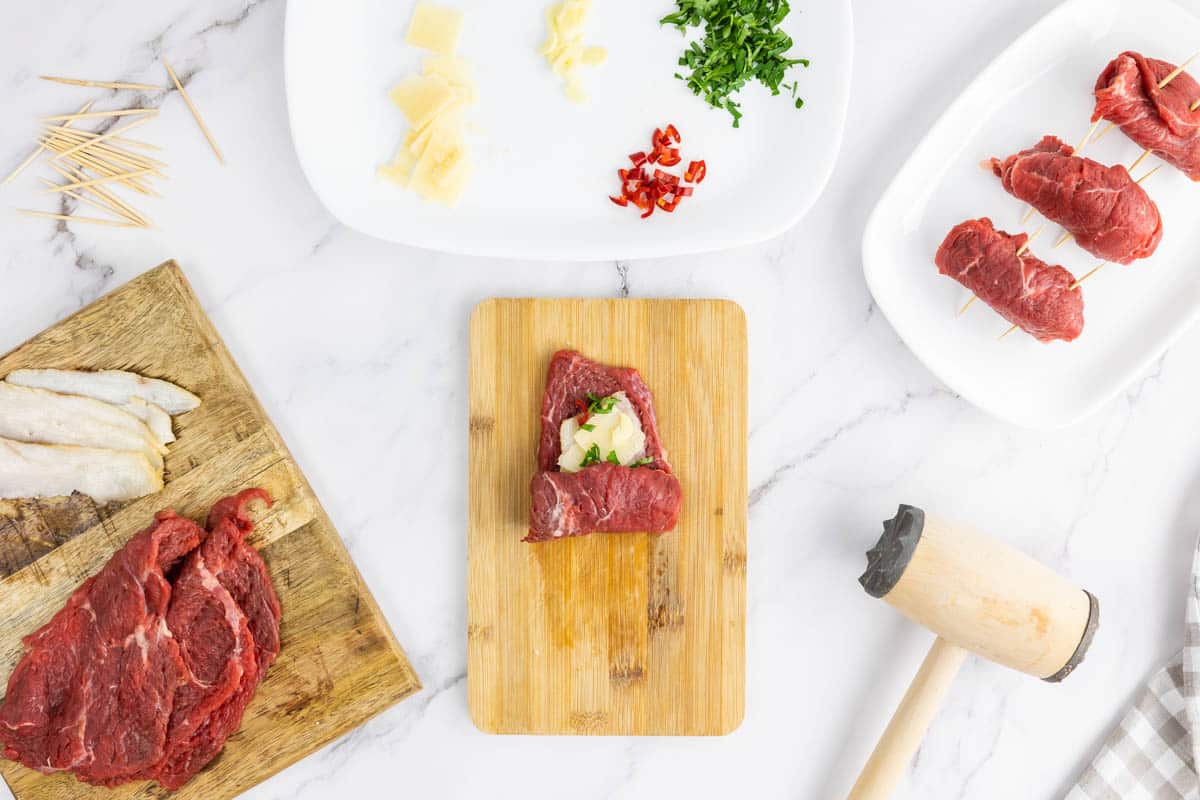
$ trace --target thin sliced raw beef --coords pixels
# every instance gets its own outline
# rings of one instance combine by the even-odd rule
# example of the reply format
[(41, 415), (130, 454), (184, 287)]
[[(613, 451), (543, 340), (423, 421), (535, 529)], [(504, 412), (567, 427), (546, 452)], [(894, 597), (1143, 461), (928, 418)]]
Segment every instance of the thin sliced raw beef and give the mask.
[(1006, 319), (1043, 342), (1059, 339), (1071, 341), (1081, 333), (1084, 325), (1082, 295), (1078, 289), (1070, 289), (1075, 279), (1064, 267), (1047, 265), (1027, 251), (1017, 255), (1029, 239), (1025, 233), (1014, 235), (995, 230), (989, 218), (961, 222), (950, 231), (936, 253), (935, 261), (940, 273), (953, 278), (971, 291)]
[(95, 575), (80, 586), (50, 622), (25, 639), (26, 653), (13, 672), (0, 711), (0, 739), (3, 755), (45, 772), (71, 770), (81, 781), (110, 786), (134, 780), (154, 779), (169, 789), (178, 789), (218, 754), (228, 738), (240, 725), (245, 708), (280, 648), (280, 607), (263, 560), (244, 540), (253, 527), (245, 506), (254, 499), (271, 500), (263, 490), (251, 489), (217, 503), (209, 515), (210, 532), (167, 511), (158, 514), (155, 525), (136, 536)]
[(1176, 70), (1176, 66), (1166, 61), (1148, 58), (1137, 52), (1126, 51), (1109, 63), (1099, 77), (1094, 88), (1096, 102), (1093, 121), (1103, 118), (1116, 124), (1133, 141), (1183, 172), (1194, 181), (1200, 181), (1200, 110), (1192, 111), (1190, 107), (1200, 99), (1200, 84), (1187, 72), (1179, 73), (1162, 89), (1158, 84)]
[(632, 468), (602, 462), (575, 473), (543, 471), (536, 474), (531, 485), (532, 498), (530, 532), (524, 541), (530, 542), (582, 535), (593, 532), (665, 532), (675, 528), (683, 494), (678, 480), (672, 473), (644, 467)]
[(580, 413), (579, 403), (586, 403), (589, 392), (598, 397), (610, 396), (619, 391), (624, 391), (638, 415), (646, 441), (645, 445), (647, 457), (654, 458), (653, 467), (670, 472), (671, 468), (658, 433), (652, 395), (637, 370), (631, 368), (609, 367), (592, 360), (575, 351), (562, 350), (555, 353), (550, 362), (541, 412), (541, 434), (538, 453), (538, 469), (555, 471), (561, 451), (560, 428), (563, 421)]
[(26, 652), (10, 677), (0, 713), (0, 738), (4, 756), (43, 772), (73, 770), (82, 781), (107, 784), (121, 782), (157, 763), (162, 758), (173, 697), (186, 672), (179, 646), (164, 622), (172, 592), (167, 576), (179, 560), (199, 545), (206, 532), (193, 522), (162, 511), (152, 526), (133, 537), (98, 573), (83, 583), (48, 623), (24, 639)]
[(1107, 166), (1099, 162), (1074, 155), (1074, 149), (1055, 137), (1046, 136), (1035, 146), (1004, 159), (991, 159), (987, 163), (1009, 193), (1033, 206), (1046, 218), (1061, 225), (1074, 236), (1076, 243), (1086, 251), (1104, 260), (1124, 264), (1149, 256), (1155, 251), (1162, 237), (1162, 221), (1157, 206), (1142, 187), (1134, 181), (1123, 166)]
[[(682, 501), (682, 488), (672, 471), (658, 433), (652, 395), (636, 369), (604, 366), (574, 351), (561, 350), (551, 358), (543, 400), (538, 458), (539, 471), (531, 481), (530, 531), (523, 541), (540, 542), (597, 532), (667, 532), (676, 525)], [(589, 393), (599, 397), (609, 396), (623, 390), (637, 414), (645, 437), (646, 457), (653, 460), (645, 466), (629, 467), (602, 462), (573, 473), (557, 471), (557, 460), (561, 453), (560, 424), (569, 417), (578, 414)]]
[[(254, 498), (270, 503), (269, 494), (253, 488), (219, 502), (209, 514), (210, 535), (182, 567), (167, 621), (179, 640), (191, 677), (177, 691), (168, 736), (166, 757), (152, 777), (169, 789), (178, 789), (212, 760), (240, 725), (242, 715), (263, 675), (279, 651), (279, 606), (261, 557), (243, 539), (254, 528), (244, 508)], [(249, 602), (245, 607), (238, 601), (238, 596)]]

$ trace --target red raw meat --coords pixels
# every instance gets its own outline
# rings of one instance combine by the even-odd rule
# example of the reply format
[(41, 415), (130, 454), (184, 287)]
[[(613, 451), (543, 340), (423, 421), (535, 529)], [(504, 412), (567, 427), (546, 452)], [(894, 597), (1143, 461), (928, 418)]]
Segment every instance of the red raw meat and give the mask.
[[(244, 540), (253, 527), (244, 506), (254, 498), (270, 503), (269, 494), (253, 488), (219, 502), (209, 514), (209, 536), (182, 567), (168, 617), (168, 625), (179, 640), (192, 678), (177, 690), (168, 736), (166, 757), (153, 776), (166, 788), (177, 790), (221, 751), (227, 738), (240, 726), (242, 715), (265, 671), (278, 653), (279, 606), (261, 558)], [(253, 600), (249, 607), (239, 602), (238, 597)], [(246, 608), (254, 609), (253, 621)]]
[(557, 460), (561, 453), (560, 427), (563, 421), (580, 413), (579, 402), (586, 402), (589, 393), (600, 398), (624, 391), (638, 415), (646, 441), (646, 456), (654, 459), (652, 467), (670, 472), (671, 468), (658, 434), (652, 395), (637, 370), (630, 368), (609, 367), (592, 360), (575, 351), (562, 350), (555, 353), (550, 362), (541, 413), (542, 426), (538, 454), (538, 469), (543, 470), (558, 470)]
[(1076, 279), (1062, 266), (1049, 266), (1026, 251), (1017, 255), (1029, 238), (1023, 233), (1015, 236), (995, 230), (989, 218), (961, 222), (951, 230), (937, 251), (935, 261), (940, 273), (952, 277), (975, 294), (1007, 320), (1044, 342), (1060, 339), (1070, 341), (1078, 337), (1084, 326), (1082, 294), (1070, 288)]
[[(551, 358), (542, 406), (538, 461), (539, 471), (531, 482), (530, 530), (525, 542), (537, 542), (596, 532), (665, 532), (675, 527), (682, 500), (682, 489), (672, 471), (658, 433), (652, 395), (636, 369), (604, 366), (574, 351), (561, 350)], [(637, 414), (646, 440), (646, 455), (654, 461), (638, 468), (603, 463), (587, 467), (576, 473), (559, 473), (556, 462), (561, 453), (560, 426), (565, 419), (580, 413), (578, 402), (585, 402), (589, 393), (602, 398), (618, 391), (624, 391)]]
[(1188, 175), (1194, 181), (1200, 181), (1200, 110), (1193, 111), (1189, 108), (1200, 98), (1200, 84), (1187, 72), (1180, 73), (1162, 88), (1157, 85), (1177, 68), (1167, 61), (1148, 58), (1136, 52), (1126, 51), (1110, 62), (1098, 78), (1094, 90), (1096, 101), (1093, 122), (1103, 118), (1118, 125), (1130, 139)]
[(110, 786), (134, 780), (155, 779), (168, 789), (178, 789), (217, 755), (228, 737), (239, 727), (244, 710), (280, 648), (280, 606), (260, 555), (244, 541), (253, 526), (244, 509), (253, 498), (271, 502), (264, 490), (251, 489), (217, 503), (209, 515), (210, 532), (169, 512), (159, 513), (154, 526), (137, 535), (94, 576), (81, 585), (52, 620), (25, 640), (26, 653), (12, 674), (0, 712), (0, 739), (4, 755), (44, 772), (71, 770), (81, 781)]
[(1123, 166), (1108, 166), (1086, 158), (1074, 156), (1074, 149), (1053, 136), (1046, 136), (1034, 147), (1002, 160), (992, 159), (988, 162), (1009, 193), (1035, 207), (1043, 216), (1063, 226), (1083, 249), (1104, 260), (1125, 264), (1152, 254), (1162, 238), (1162, 221), (1157, 207), (1142, 187), (1135, 182)]
[(0, 736), (4, 756), (43, 772), (73, 770), (82, 781), (109, 784), (123, 782), (161, 760), (173, 696), (186, 671), (180, 650), (165, 621), (172, 590), (166, 575), (182, 557), (197, 546), (206, 533), (193, 522), (162, 511), (154, 525), (132, 538), (97, 574), (83, 583), (49, 622), (24, 640), (26, 651), (9, 680), (0, 715)]
[(530, 542), (582, 535), (594, 532), (665, 532), (675, 528), (682, 500), (681, 486), (675, 476), (662, 470), (625, 467), (603, 462), (574, 473), (543, 471), (536, 474), (531, 485), (532, 498), (530, 532), (524, 541)]

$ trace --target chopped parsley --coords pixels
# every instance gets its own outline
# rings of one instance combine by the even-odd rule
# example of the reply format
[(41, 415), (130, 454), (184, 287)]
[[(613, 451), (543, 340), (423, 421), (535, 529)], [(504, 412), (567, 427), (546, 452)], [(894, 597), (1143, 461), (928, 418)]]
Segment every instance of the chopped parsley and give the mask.
[(589, 402), (588, 409), (588, 413), (593, 414), (609, 414), (613, 409), (619, 400), (614, 396), (599, 398), (589, 392), (587, 398)]
[(590, 432), (594, 431), (596, 425), (589, 423), (584, 423), (580, 425), (581, 429), (585, 431)]
[(620, 466), (620, 461), (615, 451), (610, 451), (606, 457), (606, 461), (612, 464)]
[(588, 467), (589, 466), (600, 463), (601, 459), (600, 449), (597, 443), (592, 443), (591, 447), (586, 451), (585, 456), (580, 464), (580, 468)]
[(640, 459), (631, 466), (635, 467), (639, 467), (649, 465), (654, 463), (654, 459), (650, 457), (645, 457)]
[[(792, 38), (778, 27), (791, 10), (787, 0), (676, 0), (677, 11), (662, 18), (660, 24), (673, 25), (686, 34), (688, 27), (704, 27), (703, 39), (692, 42), (677, 62), (688, 70), (687, 76), (676, 72), (676, 77), (685, 81), (694, 94), (703, 98), (713, 107), (726, 109), (733, 118), (733, 127), (740, 127), (741, 112), (739, 103), (732, 98), (749, 80), (756, 79), (777, 96), (782, 89), (790, 89), (795, 99), (796, 82), (789, 86), (783, 83), (787, 71), (795, 65), (810, 66), (807, 59), (785, 57), (793, 44)], [(796, 97), (795, 108), (803, 107), (803, 100)]]

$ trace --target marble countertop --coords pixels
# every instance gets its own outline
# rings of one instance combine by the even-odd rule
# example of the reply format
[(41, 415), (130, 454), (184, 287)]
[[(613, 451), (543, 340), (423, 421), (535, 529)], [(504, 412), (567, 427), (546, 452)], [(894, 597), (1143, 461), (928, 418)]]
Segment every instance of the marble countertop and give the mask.
[[(1032, 434), (993, 420), (947, 391), (906, 349), (874, 306), (862, 276), (859, 244), (867, 213), (903, 158), (945, 106), (992, 57), (1053, 5), (1053, 0), (929, 0), (920, 4), (857, 0), (853, 97), (841, 159), (823, 199), (800, 225), (776, 240), (731, 252), (650, 262), (593, 264), (527, 263), (444, 256), (367, 239), (335, 222), (308, 188), (290, 146), (281, 68), (284, 0), (110, 0), (9, 4), (0, 36), (0, 169), (27, 154), (40, 115), (81, 103), (87, 93), (37, 81), (40, 72), (161, 81), (160, 51), (171, 57), (230, 160), (218, 168), (178, 96), (167, 97), (153, 137), (172, 152), (169, 196), (144, 206), (161, 231), (119, 231), (5, 215), (0, 230), (0, 350), (6, 350), (164, 259), (177, 259), (323, 500), (425, 684), (423, 692), (245, 795), (252, 798), (413, 797), (632, 798), (691, 797), (832, 798), (844, 795), (932, 638), (858, 588), (864, 552), (899, 501), (915, 503), (1002, 536), (1093, 591), (1103, 600), (1103, 625), (1087, 662), (1066, 684), (1051, 686), (980, 661), (968, 661), (908, 776), (901, 798), (1056, 798), (1074, 778), (1147, 674), (1180, 646), (1189, 557), (1200, 525), (1200, 378), (1187, 366), (1200, 357), (1200, 330), (1194, 330), (1097, 415), (1065, 431)], [(747, 716), (738, 732), (720, 739), (489, 737), (476, 731), (467, 713), (465, 680), (466, 358), (468, 312), (478, 300), (494, 294), (731, 297), (747, 310), (751, 352), (750, 524)], [(2, 190), (6, 209), (38, 204), (30, 175)]]

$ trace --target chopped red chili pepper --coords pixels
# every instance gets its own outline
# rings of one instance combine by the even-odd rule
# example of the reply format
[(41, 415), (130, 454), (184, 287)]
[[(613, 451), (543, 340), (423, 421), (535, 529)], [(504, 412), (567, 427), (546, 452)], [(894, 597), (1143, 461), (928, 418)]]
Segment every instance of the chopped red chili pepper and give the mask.
[[(657, 208), (669, 213), (673, 213), (683, 198), (693, 196), (693, 187), (681, 185), (680, 176), (656, 167), (650, 175), (645, 165), (656, 164), (660, 167), (670, 167), (682, 163), (680, 148), (673, 146), (681, 142), (681, 136), (674, 124), (669, 124), (664, 128), (656, 128), (651, 138), (651, 147), (648, 152), (640, 151), (628, 155), (633, 168), (617, 170), (622, 185), (620, 196), (610, 196), (610, 200), (618, 206), (626, 207), (632, 204), (640, 210), (643, 219), (652, 215)], [(704, 161), (691, 161), (682, 179), (690, 183), (702, 180), (706, 171)]]

